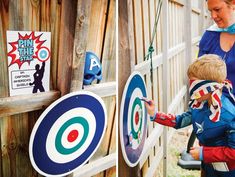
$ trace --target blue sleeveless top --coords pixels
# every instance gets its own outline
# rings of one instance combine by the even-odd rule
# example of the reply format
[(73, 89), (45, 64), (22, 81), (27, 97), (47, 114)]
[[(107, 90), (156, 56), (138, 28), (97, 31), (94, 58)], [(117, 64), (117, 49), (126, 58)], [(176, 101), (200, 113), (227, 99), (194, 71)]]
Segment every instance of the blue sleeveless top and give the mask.
[(200, 41), (199, 46), (199, 53), (198, 55), (199, 57), (205, 54), (216, 54), (220, 56), (225, 62), (227, 67), (227, 79), (228, 79), (232, 82), (233, 88), (233, 92), (235, 95), (235, 43), (232, 47), (228, 52), (223, 51), (223, 50), (220, 45), (220, 32), (210, 31), (206, 31), (203, 35)]

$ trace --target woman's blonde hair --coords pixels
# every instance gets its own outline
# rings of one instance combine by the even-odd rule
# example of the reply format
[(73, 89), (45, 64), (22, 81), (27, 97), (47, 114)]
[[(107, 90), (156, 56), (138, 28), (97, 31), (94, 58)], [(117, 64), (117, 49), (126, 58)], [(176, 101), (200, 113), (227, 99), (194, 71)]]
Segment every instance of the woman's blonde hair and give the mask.
[(230, 5), (231, 5), (233, 0), (224, 0), (225, 2), (226, 3)]
[(217, 55), (213, 54), (207, 54), (200, 57), (189, 66), (187, 73), (189, 79), (194, 78), (196, 78), (202, 80), (209, 80), (218, 82), (222, 82), (226, 79), (227, 75), (226, 65), (224, 61)]
[[(230, 6), (231, 4), (232, 6), (232, 1), (234, 0), (223, 0), (224, 2)], [(207, 1), (209, 0), (205, 0)]]

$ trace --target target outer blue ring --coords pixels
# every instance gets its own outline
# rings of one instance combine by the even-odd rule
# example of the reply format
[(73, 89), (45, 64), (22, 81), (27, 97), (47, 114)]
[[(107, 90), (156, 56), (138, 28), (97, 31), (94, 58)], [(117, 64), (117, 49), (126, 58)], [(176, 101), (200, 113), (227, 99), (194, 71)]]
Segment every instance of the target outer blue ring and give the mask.
[[(62, 97), (49, 106), (43, 113), (39, 118), (35, 125), (37, 129), (33, 129), (30, 139), (29, 148), (30, 159), (35, 169), (41, 174), (47, 176), (47, 175), (56, 176), (66, 175), (74, 171), (88, 161), (98, 147), (103, 137), (105, 130), (107, 122), (107, 116), (105, 107), (103, 101), (96, 95), (90, 92), (84, 91), (79, 91), (68, 94)], [(74, 108), (78, 108), (80, 107), (87, 108), (92, 112), (95, 117), (96, 121), (96, 130), (93, 138), (89, 146), (79, 157), (74, 160), (70, 162), (64, 163), (57, 163), (51, 160), (48, 155), (46, 151), (46, 144), (47, 136), (50, 130), (54, 123), (61, 115), (70, 110)]]
[[(121, 114), (120, 124), (122, 124), (120, 131), (120, 136), (121, 136), (123, 145), (121, 146), (124, 157), (124, 159), (129, 166), (132, 167), (136, 166), (140, 159), (140, 157), (142, 153), (147, 132), (147, 111), (145, 107), (144, 106), (145, 111), (145, 115), (143, 115), (143, 119), (145, 119), (143, 127), (144, 127), (143, 132), (143, 137), (137, 149), (133, 149), (129, 144), (128, 133), (128, 109), (130, 105), (130, 99), (134, 89), (138, 88), (142, 91), (143, 97), (147, 97), (147, 94), (145, 84), (143, 79), (140, 73), (138, 72), (133, 72), (126, 83), (122, 98), (124, 101), (123, 105), (120, 105), (123, 107), (123, 111), (121, 111), (122, 115)], [(125, 92), (126, 89), (126, 94)]]

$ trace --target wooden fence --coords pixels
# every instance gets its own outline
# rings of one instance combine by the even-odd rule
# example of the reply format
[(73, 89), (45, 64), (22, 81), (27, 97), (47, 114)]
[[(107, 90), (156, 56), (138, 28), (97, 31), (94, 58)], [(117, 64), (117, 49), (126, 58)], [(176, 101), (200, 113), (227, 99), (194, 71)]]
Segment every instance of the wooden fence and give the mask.
[[(0, 108), (0, 177), (32, 177), (41, 176), (32, 167), (30, 163), (28, 151), (28, 146), (30, 134), (35, 122), (42, 112), (48, 105), (61, 96), (67, 93), (78, 90), (82, 90), (85, 51), (92, 51), (96, 53), (101, 60), (103, 69), (103, 79), (101, 83), (88, 86), (83, 88), (97, 94), (103, 98), (108, 112), (108, 120), (106, 132), (103, 140), (99, 148), (90, 161), (71, 176), (88, 176), (105, 177), (116, 176), (116, 142), (116, 128), (115, 124), (116, 116), (116, 49), (115, 8), (116, 0), (69, 0), (2, 0), (0, 2)], [(51, 67), (50, 90), (49, 92), (18, 96), (9, 97), (8, 78), (7, 49), (6, 30), (47, 31), (51, 32)]]
[[(155, 101), (159, 111), (175, 113), (183, 112), (187, 106), (187, 85), (186, 70), (188, 65), (195, 59), (198, 48), (197, 45), (200, 39), (204, 27), (208, 25), (207, 19), (207, 15), (205, 11), (205, 2), (200, 0), (191, 1), (183, 0), (173, 0), (163, 1), (161, 16), (157, 28), (157, 34), (153, 44), (155, 50), (153, 56), (153, 84), (150, 78), (150, 60), (143, 59), (147, 54), (154, 25), (155, 16), (159, 0), (119, 0), (119, 73), (118, 77), (119, 89), (119, 106), (122, 93), (126, 81), (132, 71), (139, 71), (144, 76), (147, 88), (148, 97)], [(142, 157), (138, 166), (134, 168), (128, 168), (122, 157), (122, 153), (119, 149), (119, 176), (124, 177), (136, 177), (142, 176), (146, 177), (159, 176), (167, 176), (167, 152), (168, 144), (175, 129), (164, 127), (158, 124), (153, 123), (148, 120), (148, 133)], [(160, 166), (160, 162), (163, 162), (163, 166)]]

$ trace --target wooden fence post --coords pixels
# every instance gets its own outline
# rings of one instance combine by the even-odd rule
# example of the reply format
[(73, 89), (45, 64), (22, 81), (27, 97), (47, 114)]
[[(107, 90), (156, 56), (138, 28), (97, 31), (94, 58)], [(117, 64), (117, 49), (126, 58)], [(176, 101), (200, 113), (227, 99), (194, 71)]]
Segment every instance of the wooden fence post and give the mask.
[[(119, 29), (118, 33), (119, 39), (119, 43), (118, 41), (119, 46), (118, 57), (119, 55), (118, 64), (119, 71), (118, 78), (118, 99), (118, 104), (119, 106), (121, 102), (122, 94), (125, 84), (128, 78), (131, 73), (130, 57), (130, 53), (128, 35), (128, 16), (127, 5), (128, 5), (126, 0), (120, 0), (118, 4), (119, 18), (118, 17), (119, 22), (118, 29)], [(119, 145), (118, 152), (119, 155), (118, 160), (118, 172), (119, 176), (124, 177), (139, 177), (141, 176), (141, 172), (139, 166), (137, 166), (133, 168), (128, 167), (123, 158), (121, 149), (120, 144), (120, 139), (118, 139), (118, 147)], [(120, 113), (120, 105), (118, 112)], [(118, 120), (118, 124), (119, 126), (119, 122)]]
[[(163, 21), (162, 19), (163, 25), (162, 24), (163, 29), (162, 32), (163, 38), (163, 42), (162, 40), (163, 46), (163, 52), (162, 50), (163, 56), (163, 91), (164, 89), (163, 96), (163, 110), (164, 112), (168, 112), (169, 100), (169, 92), (170, 94), (169, 86), (169, 82), (170, 80), (168, 76), (168, 67), (169, 63), (168, 54), (168, 38), (168, 0), (167, 1), (163, 0), (162, 8), (163, 12), (162, 10)], [(167, 146), (168, 148), (167, 142), (167, 138), (168, 134), (167, 127), (164, 127), (163, 132), (163, 176), (166, 177), (167, 177)]]

